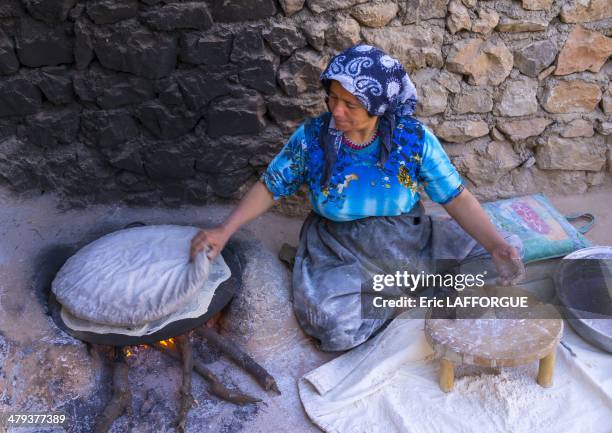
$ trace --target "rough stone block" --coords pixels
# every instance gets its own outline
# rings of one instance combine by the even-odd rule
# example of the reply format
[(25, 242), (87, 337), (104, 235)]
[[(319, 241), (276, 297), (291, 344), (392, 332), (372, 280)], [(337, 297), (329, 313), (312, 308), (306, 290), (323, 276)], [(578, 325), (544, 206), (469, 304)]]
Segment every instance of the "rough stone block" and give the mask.
[(77, 0), (22, 0), (29, 13), (36, 19), (52, 24), (66, 20), (70, 9), (76, 4)]
[(120, 1), (110, 0), (88, 0), (86, 7), (86, 11), (91, 20), (97, 24), (109, 24), (113, 23), (134, 17), (138, 15), (138, 0), (124, 0)]
[(553, 121), (549, 119), (535, 117), (537, 118), (533, 118), (522, 120), (512, 120), (498, 119), (497, 124), (498, 128), (513, 142), (518, 142), (533, 136), (540, 136), (544, 131)]
[(362, 36), (367, 43), (379, 47), (391, 55), (399, 59), (408, 70), (412, 71), (426, 67), (441, 68), (444, 63), (441, 51), (443, 39), (443, 29), (430, 26), (418, 25), (411, 25), (409, 26), (388, 27), (377, 29), (362, 29)]
[(184, 3), (170, 3), (158, 9), (151, 10), (141, 14), (141, 18), (144, 23), (155, 30), (166, 31), (170, 31), (178, 29), (187, 29), (208, 30), (212, 25), (212, 19), (209, 10), (205, 3), (201, 2), (188, 2)]
[(277, 124), (290, 128), (296, 127), (307, 118), (319, 115), (328, 110), (323, 98), (319, 95), (312, 97), (308, 97), (301, 100), (299, 104), (296, 104), (294, 99), (285, 97), (278, 96), (270, 99), (267, 104), (268, 113)]
[(158, 80), (154, 83), (154, 89), (157, 94), (159, 101), (168, 106), (183, 105), (185, 102), (183, 96), (176, 80), (173, 77), (169, 77)]
[(291, 24), (274, 23), (267, 29), (263, 30), (262, 35), (276, 54), (283, 56), (289, 56), (297, 49), (302, 48), (308, 44), (305, 37), (297, 27)]
[(160, 142), (147, 146), (149, 147), (144, 153), (144, 167), (147, 175), (153, 179), (189, 179), (195, 175), (195, 159), (193, 155), (193, 150), (175, 141)]
[(588, 22), (606, 19), (612, 17), (612, 9), (609, 0), (591, 0), (587, 1), (577, 0), (571, 0), (562, 7), (560, 15), (561, 21), (567, 23), (579, 23)]
[(526, 78), (505, 83), (505, 87), (500, 100), (496, 108), (496, 112), (503, 116), (518, 116), (531, 115), (536, 113), (538, 109), (538, 103), (536, 97), (538, 86), (538, 81), (534, 79)]
[(361, 40), (359, 23), (355, 20), (349, 17), (344, 17), (340, 16), (335, 18), (335, 24), (325, 31), (325, 38), (327, 45), (334, 49), (334, 50), (341, 51), (354, 45)]
[(240, 33), (236, 35), (233, 41), (233, 45), (230, 60), (235, 63), (243, 64), (253, 60), (254, 59), (259, 59), (265, 56), (264, 44), (260, 29), (256, 27), (245, 27)]
[(319, 14), (324, 12), (342, 9), (347, 9), (358, 4), (366, 3), (369, 0), (306, 0), (306, 3), (309, 9), (316, 14)]
[(354, 7), (350, 10), (351, 16), (357, 20), (362, 25), (375, 28), (385, 26), (398, 15), (399, 7), (395, 2), (387, 1), (361, 4)]
[(54, 104), (61, 105), (69, 103), (74, 100), (74, 96), (72, 79), (66, 67), (49, 67), (41, 69), (38, 84), (38, 86), (47, 99)]
[(139, 76), (150, 78), (160, 78), (168, 75), (175, 69), (178, 51), (177, 35), (164, 33), (154, 33), (140, 26), (135, 22), (131, 20), (115, 24), (111, 27), (97, 27), (94, 32), (94, 51), (99, 61), (104, 67), (118, 71), (129, 72)]
[(277, 12), (274, 0), (251, 0), (247, 1), (241, 0), (213, 0), (212, 15), (215, 22), (233, 22), (250, 21), (262, 19), (272, 16)]
[[(137, 139), (128, 141), (123, 147), (117, 148), (102, 148), (101, 151), (107, 157), (109, 164), (115, 167), (135, 173), (144, 175), (145, 173), (143, 162), (140, 152), (140, 148), (144, 146)], [(147, 182), (137, 182), (139, 184), (129, 183), (132, 191), (141, 191), (151, 189), (151, 185)], [(120, 183), (120, 178), (116, 180)], [(123, 179), (126, 181), (129, 179)]]
[(279, 0), (280, 5), (283, 11), (286, 16), (291, 16), (303, 9), (305, 0)]
[(470, 30), (472, 26), (471, 19), (467, 8), (458, 0), (451, 0), (448, 9), (448, 14), (446, 22), (447, 27), (451, 34), (454, 34), (461, 30)]
[(80, 19), (75, 22), (74, 29), (75, 38), (74, 45), (74, 56), (77, 70), (82, 70), (86, 69), (94, 58), (94, 54), (92, 30), (88, 25), (88, 21), (84, 19)]
[(223, 71), (189, 70), (184, 71), (177, 71), (174, 76), (186, 105), (191, 110), (197, 111), (206, 106), (211, 100), (220, 96), (227, 95), (231, 89), (230, 84), (227, 79), (227, 73)]
[(459, 158), (457, 165), (460, 170), (476, 185), (489, 184), (497, 182), (511, 170), (519, 166), (522, 162), (510, 143), (503, 141), (492, 141), (481, 149), (477, 148), (475, 152), (466, 156)]
[(557, 67), (554, 72), (554, 75), (567, 75), (572, 73), (584, 71), (599, 72), (599, 71), (612, 53), (612, 38), (606, 37), (600, 33), (593, 31), (589, 31), (578, 25), (572, 31), (568, 37), (559, 55), (557, 62)]
[(0, 182), (9, 185), (12, 190), (19, 192), (37, 189), (41, 187), (41, 180), (38, 174), (38, 170), (45, 165), (45, 161), (40, 153), (31, 148), (28, 148), (27, 144), (15, 136), (11, 136), (6, 139), (0, 141), (0, 173)]
[(197, 32), (186, 32), (181, 36), (180, 45), (180, 60), (184, 62), (194, 64), (217, 65), (228, 64), (232, 45), (231, 35), (213, 35)]
[(17, 76), (9, 79), (0, 81), (0, 117), (11, 116), (21, 116), (35, 113), (39, 108), (42, 102), (42, 96), (38, 88), (29, 80), (23, 77)]
[(190, 132), (196, 125), (200, 117), (197, 113), (185, 110), (181, 107), (166, 107), (156, 101), (148, 101), (137, 108), (136, 116), (147, 130), (154, 134), (157, 138), (166, 139), (177, 138)]
[(68, 33), (68, 28), (63, 25), (49, 26), (43, 23), (30, 19), (24, 18), (20, 20), (19, 29), (16, 36), (16, 44), (17, 54), (21, 64), (31, 67), (51, 66), (73, 62), (73, 40)]
[(553, 0), (522, 0), (522, 7), (527, 10), (545, 10), (547, 11), (551, 9), (553, 2)]
[(456, 94), (452, 100), (452, 108), (454, 112), (458, 114), (477, 113), (483, 113), (490, 112), (493, 107), (493, 102), (492, 97), (489, 91), (482, 89), (476, 89), (468, 92)]
[(214, 102), (210, 108), (207, 117), (208, 123), (207, 134), (211, 137), (218, 137), (224, 135), (232, 135), (255, 134), (261, 131), (265, 125), (264, 116), (266, 110), (264, 100), (260, 95), (254, 94), (248, 94), (241, 98), (228, 97)]
[(485, 136), (489, 133), (489, 129), (486, 123), (482, 121), (460, 120), (458, 121), (446, 121), (436, 128), (436, 135), (440, 138), (448, 142), (463, 143), (479, 137)]
[(276, 66), (273, 61), (266, 58), (250, 62), (239, 70), (239, 79), (241, 83), (248, 87), (265, 94), (273, 94), (277, 91), (276, 80)]
[(319, 51), (323, 50), (325, 43), (325, 31), (328, 25), (322, 20), (314, 20), (312, 21), (308, 21), (302, 24), (302, 29), (304, 32), (308, 43), (314, 48)]
[(84, 141), (93, 146), (101, 148), (110, 147), (116, 147), (121, 145), (127, 141), (138, 136), (140, 132), (136, 122), (131, 115), (122, 111), (94, 111), (89, 110), (81, 112), (81, 120), (80, 131)]
[(512, 70), (513, 62), (513, 58), (512, 54), (501, 39), (493, 38), (486, 41), (479, 39), (462, 40), (454, 44), (446, 60), (446, 68), (452, 72), (457, 72), (468, 76), (470, 84), (481, 85), (498, 85), (506, 79)]
[(576, 119), (566, 124), (561, 132), (561, 136), (565, 138), (587, 137), (591, 137), (594, 135), (594, 131), (593, 124), (587, 120), (581, 119)]
[(11, 39), (0, 29), (0, 75), (8, 75), (13, 74), (19, 70), (19, 62), (15, 53), (13, 44)]
[(26, 12), (22, 3), (20, 0), (5, 0), (0, 3), (0, 18), (15, 18), (23, 16)]
[(303, 49), (297, 51), (286, 61), (280, 65), (278, 76), (278, 82), (285, 93), (289, 96), (296, 96), (302, 93), (320, 90), (320, 85), (319, 78), (327, 63), (327, 58), (314, 51), (307, 49)]
[(81, 100), (94, 102), (99, 106), (106, 109), (141, 103), (154, 97), (153, 85), (150, 80), (129, 74), (119, 73), (112, 73), (96, 68), (81, 73), (75, 74), (74, 81), (74, 89)]
[(539, 168), (549, 170), (576, 170), (599, 171), (603, 169), (606, 162), (606, 148), (601, 137), (596, 137), (589, 140), (584, 140), (566, 139), (554, 136), (550, 136), (544, 145), (536, 147), (536, 160)]
[(474, 20), (470, 29), (474, 32), (479, 33), (486, 35), (490, 34), (497, 25), (499, 21), (499, 14), (493, 10), (484, 9), (480, 9), (477, 11), (478, 19)]
[(42, 147), (53, 147), (64, 144), (69, 144), (75, 141), (79, 130), (79, 115), (80, 107), (74, 106), (60, 110), (39, 112), (31, 116), (26, 117), (24, 126), (19, 134), (26, 138), (32, 143)]
[(537, 18), (531, 18), (515, 19), (507, 17), (501, 17), (497, 26), (496, 30), (500, 32), (516, 33), (521, 32), (532, 32), (545, 31), (548, 27), (549, 22), (543, 19)]
[(554, 43), (547, 40), (532, 43), (521, 49), (514, 52), (514, 65), (524, 74), (530, 77), (536, 77), (546, 68), (554, 62), (557, 54), (557, 49)]
[(422, 83), (418, 88), (417, 93), (419, 97), (416, 111), (416, 115), (423, 116), (429, 116), (440, 113), (444, 113), (446, 109), (448, 100), (448, 92), (444, 86), (434, 81)]
[(579, 80), (567, 81), (549, 82), (544, 93), (542, 104), (545, 110), (551, 113), (556, 113), (589, 112), (593, 111), (601, 99), (602, 95), (599, 85)]

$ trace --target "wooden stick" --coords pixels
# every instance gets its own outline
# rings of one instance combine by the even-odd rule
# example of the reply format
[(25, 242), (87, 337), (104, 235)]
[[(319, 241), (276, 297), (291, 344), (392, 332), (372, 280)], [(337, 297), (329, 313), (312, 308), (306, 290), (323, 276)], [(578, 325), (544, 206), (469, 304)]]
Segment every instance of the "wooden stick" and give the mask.
[(439, 384), (442, 391), (447, 392), (451, 391), (454, 385), (454, 366), (452, 361), (442, 358), (440, 361)]
[(115, 349), (115, 358), (112, 366), (113, 372), (113, 381), (112, 386), (113, 390), (113, 394), (110, 401), (105, 408), (94, 429), (94, 433), (106, 433), (110, 428), (116, 419), (122, 415), (126, 411), (131, 418), (132, 414), (132, 405), (131, 407), (132, 395), (129, 388), (128, 377), (128, 367), (120, 350)]
[(204, 327), (199, 327), (196, 331), (202, 338), (225, 354), (231, 359), (240, 367), (252, 375), (259, 384), (266, 390), (272, 390), (279, 394), (281, 394), (275, 380), (267, 371), (245, 352), (229, 339), (222, 336), (210, 328)]
[(181, 405), (177, 421), (177, 429), (180, 433), (184, 433), (186, 429), (186, 423), (189, 410), (193, 407), (195, 402), (191, 392), (192, 387), (191, 378), (193, 367), (193, 355), (191, 343), (188, 335), (176, 336), (176, 341), (181, 354), (183, 372), (182, 383), (180, 390)]
[[(214, 395), (223, 400), (237, 404), (242, 405), (251, 403), (260, 402), (261, 400), (239, 391), (234, 391), (230, 390), (217, 378), (215, 374), (202, 363), (196, 359), (193, 359), (193, 368), (199, 375), (209, 382), (210, 386), (209, 391)], [(157, 349), (176, 360), (180, 360), (178, 353), (158, 343), (154, 343), (153, 347)]]
[(556, 355), (556, 345), (548, 356), (540, 359), (537, 379), (537, 383), (543, 387), (547, 388), (552, 386)]

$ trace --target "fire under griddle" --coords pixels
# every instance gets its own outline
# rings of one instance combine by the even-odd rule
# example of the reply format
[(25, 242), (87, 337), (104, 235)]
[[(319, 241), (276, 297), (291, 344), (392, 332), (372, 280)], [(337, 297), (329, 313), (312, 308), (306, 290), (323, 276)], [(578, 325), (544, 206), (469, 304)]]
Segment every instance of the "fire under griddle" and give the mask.
[(182, 382), (179, 392), (181, 403), (176, 422), (177, 430), (182, 433), (186, 431), (187, 413), (196, 404), (191, 392), (191, 377), (193, 370), (208, 382), (210, 393), (223, 400), (240, 405), (256, 403), (261, 400), (237, 390), (229, 390), (206, 365), (193, 357), (191, 335), (195, 333), (209, 346), (218, 350), (251, 375), (263, 389), (281, 394), (274, 378), (260, 365), (232, 341), (206, 326), (207, 322), (218, 316), (240, 290), (242, 285), (242, 267), (239, 255), (230, 243), (221, 253), (231, 272), (230, 278), (220, 284), (215, 291), (207, 312), (198, 317), (173, 321), (161, 329), (148, 335), (136, 336), (112, 333), (97, 333), (75, 330), (65, 324), (60, 315), (62, 307), (51, 290), (49, 290), (48, 306), (50, 315), (57, 326), (70, 335), (92, 346), (104, 347), (112, 366), (113, 390), (111, 399), (97, 421), (93, 433), (107, 433), (116, 419), (125, 412), (130, 417), (134, 416), (131, 409), (132, 394), (129, 388), (127, 357), (133, 355), (130, 346), (148, 346), (158, 350), (182, 364)]

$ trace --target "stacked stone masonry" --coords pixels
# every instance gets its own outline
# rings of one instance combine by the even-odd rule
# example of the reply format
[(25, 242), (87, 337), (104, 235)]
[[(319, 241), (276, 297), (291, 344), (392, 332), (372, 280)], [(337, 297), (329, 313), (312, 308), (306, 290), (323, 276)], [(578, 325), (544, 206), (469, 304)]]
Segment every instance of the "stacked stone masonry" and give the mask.
[[(314, 0), (3, 0), (0, 4), (0, 183), (19, 194), (56, 192), (69, 207), (111, 201), (142, 205), (203, 204), (239, 198), (304, 119), (327, 110), (318, 77), (331, 55), (358, 42), (376, 45), (400, 59), (410, 73), (421, 97), (416, 115), (435, 132), (472, 191), (481, 199), (494, 199), (542, 191), (552, 193), (580, 193), (612, 179), (612, 5), (609, 0)], [(288, 213), (301, 213), (309, 207), (303, 191), (281, 206)]]

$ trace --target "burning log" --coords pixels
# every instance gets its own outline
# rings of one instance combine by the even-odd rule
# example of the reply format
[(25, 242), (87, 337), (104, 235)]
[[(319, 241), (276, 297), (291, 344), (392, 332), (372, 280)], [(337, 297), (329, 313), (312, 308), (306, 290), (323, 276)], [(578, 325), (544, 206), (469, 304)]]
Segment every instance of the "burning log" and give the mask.
[[(241, 405), (252, 403), (260, 402), (261, 400), (239, 391), (234, 391), (230, 390), (217, 378), (215, 374), (202, 363), (196, 359), (193, 359), (193, 369), (202, 377), (209, 382), (210, 386), (209, 390), (212, 394), (221, 399), (229, 402)], [(176, 360), (180, 360), (179, 354), (165, 345), (158, 343), (156, 343), (152, 346), (157, 349)]]
[(196, 331), (204, 340), (224, 353), (240, 367), (250, 373), (265, 390), (272, 390), (279, 394), (281, 394), (275, 380), (267, 371), (245, 352), (241, 349), (231, 340), (222, 336), (213, 330), (207, 327), (199, 327)]
[(113, 394), (111, 399), (100, 418), (94, 429), (94, 433), (106, 433), (110, 428), (115, 420), (127, 411), (131, 425), (132, 409), (131, 403), (132, 397), (128, 382), (128, 366), (121, 350), (114, 349), (114, 360), (112, 365), (113, 373)]
[(177, 429), (180, 433), (184, 433), (186, 429), (186, 424), (188, 412), (194, 405), (195, 401), (190, 390), (192, 389), (191, 376), (193, 369), (193, 353), (189, 335), (182, 335), (175, 338), (181, 354), (182, 364), (182, 384), (180, 390), (181, 403), (180, 410), (177, 421)]

